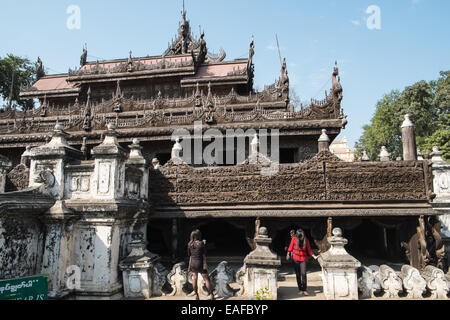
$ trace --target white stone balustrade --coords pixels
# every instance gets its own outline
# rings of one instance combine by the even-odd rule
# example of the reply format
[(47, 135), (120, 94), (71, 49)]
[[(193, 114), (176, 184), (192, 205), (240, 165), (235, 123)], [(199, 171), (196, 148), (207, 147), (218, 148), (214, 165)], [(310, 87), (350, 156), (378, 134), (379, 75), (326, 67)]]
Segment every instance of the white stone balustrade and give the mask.
[(427, 284), (424, 278), (421, 276), (419, 271), (415, 268), (411, 266), (407, 265), (403, 265), (401, 269), (401, 276), (404, 289), (407, 293), (407, 297), (411, 299), (419, 299), (423, 298), (423, 294), (425, 293)]
[(426, 281), (426, 286), (431, 293), (431, 298), (436, 299), (446, 299), (449, 291), (449, 283), (443, 271), (440, 269), (430, 265), (425, 267), (423, 275)]
[(399, 298), (399, 292), (403, 290), (402, 280), (401, 279), (392, 268), (386, 265), (381, 265), (379, 271), (379, 275), (381, 286), (384, 291), (384, 298)]

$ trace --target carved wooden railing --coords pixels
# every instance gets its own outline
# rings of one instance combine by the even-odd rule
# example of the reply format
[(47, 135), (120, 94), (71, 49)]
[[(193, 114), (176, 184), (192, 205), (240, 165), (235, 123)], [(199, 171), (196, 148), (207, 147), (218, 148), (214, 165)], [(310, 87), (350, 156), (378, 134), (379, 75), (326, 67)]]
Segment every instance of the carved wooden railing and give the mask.
[(225, 167), (194, 168), (186, 165), (175, 166), (168, 164), (159, 170), (151, 172), (149, 194), (154, 207), (196, 206), (224, 204), (226, 205), (292, 203), (324, 203), (323, 208), (328, 203), (419, 203), (428, 204), (432, 195), (432, 187), (425, 177), (429, 172), (429, 167), (426, 161), (410, 161), (351, 163), (337, 161), (329, 152), (322, 152), (311, 160), (304, 163), (279, 165), (276, 173), (269, 175), (262, 174), (262, 165), (250, 164)]

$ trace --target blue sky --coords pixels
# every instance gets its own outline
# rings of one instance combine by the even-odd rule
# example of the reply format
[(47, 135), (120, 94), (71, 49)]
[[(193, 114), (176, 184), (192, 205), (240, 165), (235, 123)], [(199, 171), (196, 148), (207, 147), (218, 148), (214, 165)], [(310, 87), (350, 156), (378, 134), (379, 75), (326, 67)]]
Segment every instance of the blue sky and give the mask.
[[(346, 135), (352, 147), (362, 133), (362, 126), (369, 123), (378, 100), (392, 89), (401, 89), (417, 81), (437, 79), (440, 70), (450, 70), (450, 18), (450, 0), (389, 0), (383, 1), (367, 0), (323, 0), (319, 1), (291, 0), (278, 1), (272, 0), (237, 0), (217, 1), (185, 0), (187, 15), (195, 36), (199, 35), (199, 25), (203, 29), (209, 50), (218, 53), (222, 47), (227, 53), (227, 60), (247, 57), (252, 34), (255, 38), (255, 86), (261, 89), (279, 77), (280, 65), (276, 46), (275, 33), (279, 38), (282, 56), (286, 56), (291, 83), (302, 100), (322, 99), (325, 91), (331, 87), (330, 79), (334, 61), (338, 61), (344, 93), (343, 107), (349, 122), (341, 136)], [(131, 49), (134, 56), (159, 55), (164, 52), (169, 41), (176, 35), (183, 0), (158, 1), (54, 0), (42, 1), (2, 0), (0, 6), (0, 27), (3, 32), (0, 56), (11, 53), (35, 60), (40, 56), (48, 73), (65, 73), (70, 68), (77, 67), (84, 43), (88, 44), (89, 60), (125, 58)], [(80, 7), (80, 29), (67, 29), (67, 21), (71, 15), (66, 12), (70, 4)], [(380, 9), (380, 29), (369, 29), (366, 21), (373, 15), (365, 11), (373, 4)]]

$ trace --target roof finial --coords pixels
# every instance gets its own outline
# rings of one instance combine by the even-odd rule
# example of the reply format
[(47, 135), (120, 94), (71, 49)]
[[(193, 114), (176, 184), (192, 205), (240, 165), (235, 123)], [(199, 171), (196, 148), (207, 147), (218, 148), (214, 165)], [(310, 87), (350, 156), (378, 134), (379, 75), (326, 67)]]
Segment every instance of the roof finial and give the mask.
[(83, 53), (80, 58), (80, 66), (82, 67), (87, 64), (87, 57), (88, 53), (87, 48), (87, 43), (85, 43), (85, 45), (83, 47)]
[(280, 62), (281, 67), (283, 65), (281, 55), (279, 43), (278, 38), (276, 33), (276, 38), (278, 51)]
[(182, 12), (182, 16), (185, 20), (186, 14), (185, 8), (185, 4), (184, 0), (181, 2), (183, 3)]

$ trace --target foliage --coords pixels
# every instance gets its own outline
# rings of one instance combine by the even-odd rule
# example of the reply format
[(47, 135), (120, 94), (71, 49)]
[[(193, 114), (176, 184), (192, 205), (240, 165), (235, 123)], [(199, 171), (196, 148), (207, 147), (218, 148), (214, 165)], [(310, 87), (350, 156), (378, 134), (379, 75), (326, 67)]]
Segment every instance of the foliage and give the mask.
[(405, 114), (409, 114), (415, 128), (417, 147), (424, 153), (430, 153), (433, 146), (437, 146), (444, 154), (444, 158), (450, 159), (450, 120), (449, 116), (450, 106), (450, 71), (440, 73), (440, 78), (436, 81), (420, 81), (406, 88), (402, 92), (394, 90), (384, 96), (377, 104), (375, 113), (370, 124), (363, 127), (364, 132), (356, 144), (357, 153), (360, 157), (364, 149), (372, 161), (377, 160), (382, 146), (386, 146), (392, 158), (403, 157), (401, 127)]
[(256, 292), (255, 297), (256, 300), (272, 300), (272, 295), (268, 287), (264, 287), (266, 288), (262, 288)]
[[(22, 87), (26, 87), (32, 85), (36, 80), (37, 63), (32, 62), (28, 59), (9, 54), (2, 58), (0, 56), (0, 94), (5, 104), (9, 103), (9, 99), (11, 92), (11, 82), (13, 78), (13, 72), (14, 74), (14, 80), (12, 94), (12, 107), (19, 107), (23, 109), (31, 109), (35, 106), (33, 100), (19, 100), (19, 94)], [(6, 107), (6, 105), (0, 107)]]

